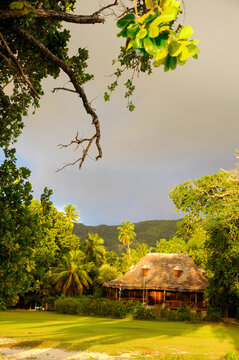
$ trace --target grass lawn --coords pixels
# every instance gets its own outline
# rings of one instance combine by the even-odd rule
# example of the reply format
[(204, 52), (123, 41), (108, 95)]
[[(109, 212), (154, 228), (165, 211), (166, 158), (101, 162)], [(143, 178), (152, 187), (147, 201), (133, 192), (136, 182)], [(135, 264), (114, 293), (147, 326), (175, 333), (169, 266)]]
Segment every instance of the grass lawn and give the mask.
[(12, 311), (0, 312), (0, 337), (12, 337), (22, 346), (30, 346), (57, 347), (72, 350), (96, 351), (109, 353), (120, 352), (158, 353), (166, 355), (188, 353), (188, 358), (207, 359), (217, 359), (229, 352), (239, 352), (239, 327), (231, 325), (219, 324), (191, 324), (176, 322), (167, 322), (145, 321), (126, 319), (112, 319), (108, 318), (62, 315), (50, 312), (20, 311)]

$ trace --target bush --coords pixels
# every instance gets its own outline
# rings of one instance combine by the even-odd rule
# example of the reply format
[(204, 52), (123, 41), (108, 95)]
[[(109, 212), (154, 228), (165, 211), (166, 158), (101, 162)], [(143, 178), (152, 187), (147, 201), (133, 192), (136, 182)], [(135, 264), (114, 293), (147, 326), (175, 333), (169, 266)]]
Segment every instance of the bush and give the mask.
[(133, 314), (133, 318), (135, 319), (146, 320), (150, 320), (155, 319), (154, 314), (152, 310), (153, 309), (148, 308), (143, 305), (140, 304), (134, 309)]
[(207, 314), (205, 318), (203, 319), (207, 321), (218, 322), (222, 321), (222, 314), (220, 310), (216, 308), (210, 307), (209, 307), (207, 311)]
[(65, 297), (61, 297), (55, 301), (55, 310), (57, 313), (68, 314), (77, 314), (77, 309), (78, 303), (77, 298)]
[(76, 298), (62, 297), (55, 301), (55, 308), (56, 312), (61, 313), (71, 314), (88, 315), (109, 317), (118, 318), (124, 318), (132, 314), (134, 319), (147, 320), (158, 320), (165, 319), (171, 321), (185, 321), (200, 322), (202, 319), (200, 313), (193, 313), (187, 306), (183, 306), (176, 310), (169, 310), (165, 307), (161, 306), (150, 308), (151, 307), (146, 307), (142, 304), (138, 302), (128, 301), (117, 301), (104, 298), (95, 298), (92, 296), (80, 296)]
[(178, 320), (183, 321), (190, 321), (193, 317), (194, 313), (190, 310), (190, 308), (184, 305), (183, 305), (177, 309)]
[(5, 311), (6, 309), (6, 304), (1, 298), (0, 300), (0, 311)]

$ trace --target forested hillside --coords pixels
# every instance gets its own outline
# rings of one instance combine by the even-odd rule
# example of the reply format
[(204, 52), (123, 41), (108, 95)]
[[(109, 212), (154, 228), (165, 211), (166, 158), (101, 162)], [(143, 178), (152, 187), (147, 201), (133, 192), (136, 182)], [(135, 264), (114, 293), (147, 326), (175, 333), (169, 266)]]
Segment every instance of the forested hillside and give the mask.
[[(136, 241), (131, 245), (132, 249), (141, 243), (146, 243), (150, 246), (154, 247), (157, 240), (164, 238), (168, 240), (174, 236), (177, 230), (177, 226), (178, 220), (152, 220), (148, 221), (144, 221), (135, 223)], [(105, 225), (91, 226), (87, 226), (83, 224), (78, 224), (74, 223), (74, 233), (79, 236), (82, 241), (87, 237), (88, 233), (98, 233), (100, 237), (104, 238), (104, 243), (107, 250), (113, 250), (120, 254), (123, 250), (123, 246), (118, 240), (118, 234), (117, 225), (111, 226)]]

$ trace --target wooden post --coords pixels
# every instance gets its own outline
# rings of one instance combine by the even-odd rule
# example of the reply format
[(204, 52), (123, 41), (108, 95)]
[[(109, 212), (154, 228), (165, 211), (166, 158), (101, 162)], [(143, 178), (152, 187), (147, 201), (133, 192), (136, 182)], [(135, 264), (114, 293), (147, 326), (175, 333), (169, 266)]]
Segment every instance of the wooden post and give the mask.
[(163, 299), (165, 303), (166, 300), (166, 290), (164, 290), (164, 294)]
[(197, 304), (197, 291), (195, 294), (195, 304)]

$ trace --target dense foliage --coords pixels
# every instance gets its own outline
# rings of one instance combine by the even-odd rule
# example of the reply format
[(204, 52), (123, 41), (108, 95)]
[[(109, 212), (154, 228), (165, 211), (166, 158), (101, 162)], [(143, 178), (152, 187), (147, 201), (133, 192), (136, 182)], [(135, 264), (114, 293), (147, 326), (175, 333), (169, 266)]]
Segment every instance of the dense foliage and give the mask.
[(30, 272), (34, 264), (32, 255), (38, 234), (38, 226), (36, 217), (32, 215), (29, 206), (32, 198), (31, 191), (31, 185), (27, 180), (30, 174), (28, 170), (24, 168), (17, 168), (14, 154), (14, 150), (5, 151), (6, 158), (0, 166), (0, 177), (1, 181), (0, 192), (0, 308), (5, 306), (6, 303), (13, 304), (17, 301), (18, 295), (24, 293), (29, 286), (30, 280)]
[[(91, 296), (81, 296), (76, 298), (67, 298), (61, 297), (55, 301), (55, 309), (57, 313), (100, 316), (104, 316), (116, 318), (124, 318), (130, 315), (135, 319), (146, 320), (159, 320), (182, 321), (202, 322), (201, 313), (194, 313), (187, 306), (182, 306), (175, 311), (171, 311), (164, 307), (159, 306), (152, 308), (148, 308), (139, 302), (125, 301), (118, 301), (101, 298), (95, 298)], [(214, 319), (211, 321), (220, 321)]]
[(203, 247), (206, 254), (206, 266), (210, 273), (210, 284), (208, 290), (210, 300), (213, 305), (223, 309), (238, 309), (239, 299), (239, 217), (238, 213), (239, 195), (239, 171), (236, 169), (232, 171), (221, 171), (215, 175), (206, 176), (194, 181), (187, 181), (177, 186), (171, 191), (170, 196), (172, 198), (177, 210), (186, 213), (185, 217), (183, 221), (180, 225), (180, 231), (184, 230), (185, 234), (193, 234), (197, 228), (203, 228), (202, 238)]

